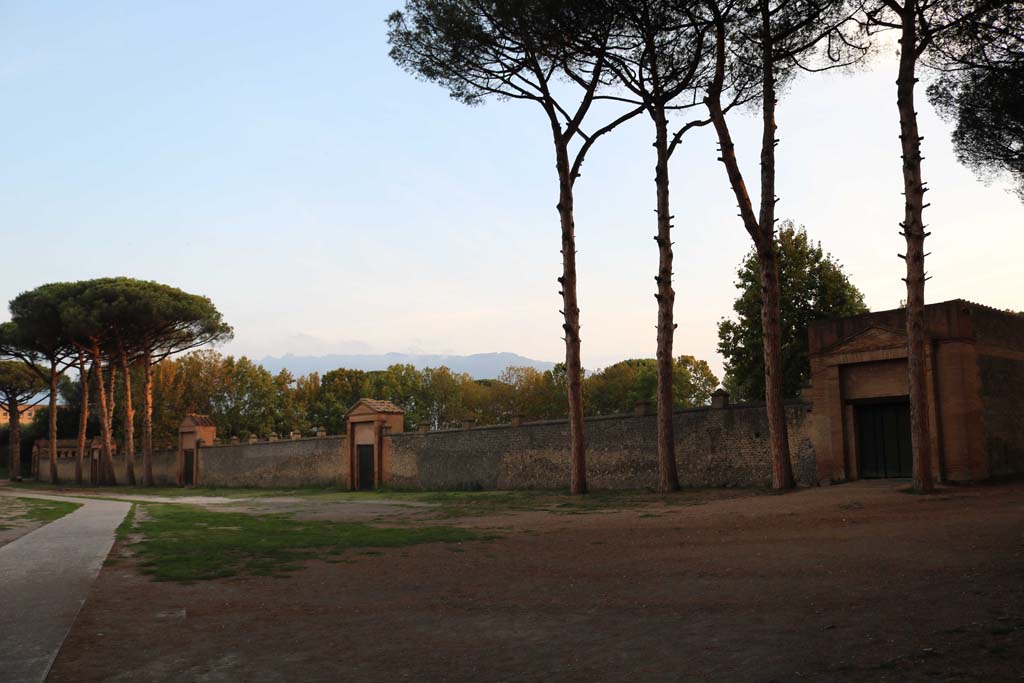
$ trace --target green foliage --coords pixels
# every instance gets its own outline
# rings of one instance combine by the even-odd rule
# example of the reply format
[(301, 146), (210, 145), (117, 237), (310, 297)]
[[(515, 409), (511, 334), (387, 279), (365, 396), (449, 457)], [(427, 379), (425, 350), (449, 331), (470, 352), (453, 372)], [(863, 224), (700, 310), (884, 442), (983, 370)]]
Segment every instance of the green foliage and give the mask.
[(58, 365), (73, 353), (72, 343), (62, 316), (62, 308), (65, 302), (80, 289), (76, 283), (51, 283), (18, 295), (9, 304), (11, 321), (0, 325), (0, 352), (27, 361), (45, 361)]
[(176, 504), (144, 505), (144, 516), (137, 517), (132, 531), (142, 533), (142, 539), (130, 546), (141, 559), (142, 571), (159, 581), (189, 582), (239, 575), (278, 575), (299, 569), (299, 563), (312, 559), (329, 559), (354, 548), (394, 548), (434, 542), (457, 543), (485, 539), (483, 535), (470, 530), (441, 526), (389, 528), (360, 523), (317, 521), (298, 521), (285, 514), (252, 515), (243, 513), (211, 512), (198, 507)]
[(1005, 174), (1011, 178), (1016, 194), (1024, 201), (1024, 85), (1024, 50), (1013, 61), (995, 68), (977, 68), (944, 73), (927, 91), (929, 99), (946, 119), (955, 123), (952, 139), (959, 160), (985, 179)]
[[(778, 238), (782, 317), (782, 348), (784, 372), (783, 391), (785, 397), (795, 397), (809, 376), (807, 328), (810, 321), (821, 318), (848, 316), (867, 312), (862, 293), (851, 283), (838, 262), (822, 250), (820, 243), (811, 243), (804, 228), (797, 228), (790, 220), (781, 224)], [(737, 319), (723, 319), (718, 326), (719, 340), (718, 349), (725, 359), (726, 376), (724, 384), (737, 400), (763, 400), (765, 395), (760, 276), (756, 255), (753, 250), (739, 267), (736, 287), (740, 293), (733, 306)]]
[[(644, 401), (656, 404), (657, 376), (657, 359), (631, 359), (612, 365), (585, 379), (585, 407), (589, 414), (602, 415), (631, 412), (637, 402)], [(711, 371), (707, 363), (690, 356), (680, 356), (675, 361), (673, 371), (674, 405), (678, 408), (697, 407), (708, 403), (713, 392), (718, 387), (718, 379)]]
[(33, 367), (21, 361), (0, 360), (0, 401), (6, 409), (12, 402), (16, 405), (23, 405), (32, 398), (47, 390), (48, 386), (43, 380), (48, 371), (40, 367)]
[(959, 160), (985, 179), (1008, 174), (1018, 196), (1024, 201), (1024, 47), (1024, 6), (1021, 2), (963, 0), (958, 2), (932, 3), (928, 10), (920, 14), (921, 29), (928, 31), (931, 39), (922, 57), (938, 76), (927, 90), (928, 98), (943, 117), (955, 124), (952, 139)]
[(61, 322), (66, 333), (75, 341), (98, 343), (110, 356), (122, 349), (134, 355), (163, 356), (198, 346), (231, 339), (232, 331), (210, 300), (160, 283), (117, 277), (72, 283), (73, 291), (66, 295), (60, 309)]

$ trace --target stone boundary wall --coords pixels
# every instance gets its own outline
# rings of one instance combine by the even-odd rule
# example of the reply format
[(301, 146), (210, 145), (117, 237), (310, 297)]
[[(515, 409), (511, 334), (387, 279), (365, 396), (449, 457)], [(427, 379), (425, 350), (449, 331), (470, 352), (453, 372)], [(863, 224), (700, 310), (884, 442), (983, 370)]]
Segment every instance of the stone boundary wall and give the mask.
[[(419, 489), (551, 489), (567, 487), (569, 471), (569, 433), (567, 421), (560, 420), (462, 430), (394, 434), (389, 437), (392, 451), (391, 484), (397, 487)], [(767, 416), (763, 405), (736, 405), (719, 408), (700, 408), (675, 412), (674, 419), (677, 465), (683, 487), (766, 487), (771, 485), (771, 466)], [(658, 481), (656, 415), (619, 415), (586, 419), (588, 483), (594, 489), (629, 489), (656, 488)], [(787, 419), (794, 474), (801, 485), (817, 484), (815, 451), (811, 443), (810, 404), (800, 401), (787, 404)]]
[(346, 436), (331, 436), (225, 445), (202, 446), (200, 450), (199, 485), (217, 487), (308, 487), (347, 486)]
[[(153, 463), (154, 483), (159, 486), (170, 486), (177, 485), (177, 450), (153, 450)], [(75, 479), (75, 457), (57, 459), (57, 470), (59, 483), (73, 483)], [(118, 485), (127, 485), (127, 480), (125, 458), (121, 453), (111, 457)], [(50, 482), (49, 458), (40, 458), (38, 464), (37, 481)], [(144, 479), (144, 471), (141, 452), (136, 455), (135, 464), (136, 483), (142, 486)], [(87, 457), (83, 463), (83, 482), (90, 485), (90, 462)]]

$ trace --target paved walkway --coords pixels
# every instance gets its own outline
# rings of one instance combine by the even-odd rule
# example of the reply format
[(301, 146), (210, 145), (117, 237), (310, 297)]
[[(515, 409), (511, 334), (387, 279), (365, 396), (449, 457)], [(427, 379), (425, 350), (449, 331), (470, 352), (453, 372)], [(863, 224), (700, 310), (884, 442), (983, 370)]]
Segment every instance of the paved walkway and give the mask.
[(130, 503), (61, 496), (49, 496), (0, 489), (0, 496), (61, 500), (83, 503), (81, 508), (0, 548), (0, 679), (13, 683), (43, 681), (87, 596), (91, 584), (98, 573), (113, 543), (115, 531), (131, 507)]

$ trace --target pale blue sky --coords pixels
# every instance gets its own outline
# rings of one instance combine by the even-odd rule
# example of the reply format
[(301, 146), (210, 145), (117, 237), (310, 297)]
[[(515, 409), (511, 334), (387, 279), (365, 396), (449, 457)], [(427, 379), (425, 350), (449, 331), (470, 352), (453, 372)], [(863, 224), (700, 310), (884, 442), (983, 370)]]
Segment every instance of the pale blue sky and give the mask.
[[(561, 271), (553, 159), (544, 116), (531, 104), (496, 102), (472, 109), (451, 101), (439, 87), (417, 82), (388, 60), (383, 19), (396, 2), (0, 2), (0, 232), (4, 254), (0, 301), (47, 281), (119, 274), (161, 281), (211, 296), (237, 330), (227, 352), (253, 354), (412, 351), (439, 353), (510, 351), (551, 361), (563, 357), (556, 278)], [(895, 307), (903, 297), (899, 153), (892, 56), (884, 53), (859, 74), (806, 77), (793, 86), (779, 109), (779, 213), (806, 226), (845, 266), (873, 309)], [(653, 356), (655, 334), (653, 168), (649, 121), (639, 119), (595, 147), (578, 184), (577, 217), (584, 362), (591, 369), (625, 357)], [(1000, 185), (986, 187), (955, 162), (946, 125), (936, 118), (920, 94), (930, 208), (929, 302), (961, 297), (994, 306), (1024, 308), (1024, 207)], [(735, 267), (748, 248), (709, 130), (691, 135), (674, 157), (671, 178), (676, 247), (677, 351), (705, 358), (718, 370), (715, 322), (730, 311)], [(739, 155), (756, 192), (757, 121), (748, 115), (734, 120)]]

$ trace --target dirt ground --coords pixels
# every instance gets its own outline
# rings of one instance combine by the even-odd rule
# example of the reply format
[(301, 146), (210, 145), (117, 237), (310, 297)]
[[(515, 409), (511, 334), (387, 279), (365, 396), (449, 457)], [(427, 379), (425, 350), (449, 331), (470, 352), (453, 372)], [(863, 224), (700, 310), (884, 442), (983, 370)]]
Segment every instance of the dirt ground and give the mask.
[(346, 555), (340, 563), (315, 561), (287, 578), (228, 579), (185, 585), (151, 582), (123, 561), (103, 569), (53, 669), (50, 680), (290, 681), (295, 680), (382, 681), (420, 680), (527, 681), (793, 681), (1018, 680), (1024, 676), (1024, 482), (951, 490), (925, 497), (902, 493), (893, 482), (863, 482), (787, 494), (714, 500), (698, 506), (645, 508), (577, 515), (536, 512), (449, 523), (502, 528), (501, 539), (456, 545), (432, 544)]

